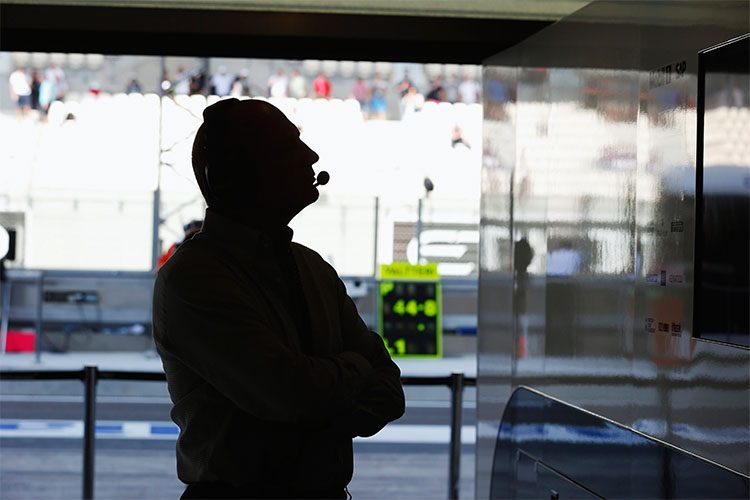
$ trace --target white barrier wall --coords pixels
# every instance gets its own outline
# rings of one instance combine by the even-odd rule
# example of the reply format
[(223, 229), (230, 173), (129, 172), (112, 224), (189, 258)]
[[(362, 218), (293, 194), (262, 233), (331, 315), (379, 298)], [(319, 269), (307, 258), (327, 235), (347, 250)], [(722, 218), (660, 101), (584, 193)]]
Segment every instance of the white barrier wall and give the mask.
[[(0, 210), (26, 213), (24, 266), (54, 268), (143, 270), (151, 267), (152, 214), (151, 203), (158, 183), (161, 194), (161, 216), (165, 219), (160, 234), (163, 250), (182, 237), (182, 224), (202, 216), (204, 208), (195, 182), (190, 161), (192, 142), (206, 106), (219, 98), (182, 95), (163, 99), (153, 94), (104, 94), (74, 97), (52, 104), (47, 123), (32, 115), (24, 120), (9, 114), (0, 115), (0, 130), (10, 146), (0, 151)], [(315, 247), (345, 274), (371, 274), (373, 268), (375, 227), (374, 198), (381, 197), (380, 208), (398, 218), (416, 221), (416, 201), (424, 195), (423, 178), (430, 177), (436, 186), (432, 199), (462, 200), (476, 219), (481, 133), (481, 105), (433, 105), (400, 121), (365, 121), (356, 100), (268, 99), (300, 127), (303, 139), (321, 155), (315, 170), (328, 169), (333, 179), (322, 191), (323, 197), (293, 222), (297, 240)], [(471, 148), (451, 146), (451, 130), (457, 122)], [(393, 253), (385, 246), (378, 259), (389, 263)], [(409, 205), (407, 212), (388, 210), (391, 206)], [(393, 224), (393, 219), (382, 217), (381, 225)]]

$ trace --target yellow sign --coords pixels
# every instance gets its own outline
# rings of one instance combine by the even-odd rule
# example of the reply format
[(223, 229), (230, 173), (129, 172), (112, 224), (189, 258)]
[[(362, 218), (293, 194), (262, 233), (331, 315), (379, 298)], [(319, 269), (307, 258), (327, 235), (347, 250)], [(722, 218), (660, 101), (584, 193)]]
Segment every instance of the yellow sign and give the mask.
[(420, 265), (415, 265), (405, 262), (398, 262), (390, 264), (385, 264), (381, 265), (381, 271), (380, 276), (381, 280), (439, 280), (439, 276), (437, 268), (437, 263), (431, 263)]

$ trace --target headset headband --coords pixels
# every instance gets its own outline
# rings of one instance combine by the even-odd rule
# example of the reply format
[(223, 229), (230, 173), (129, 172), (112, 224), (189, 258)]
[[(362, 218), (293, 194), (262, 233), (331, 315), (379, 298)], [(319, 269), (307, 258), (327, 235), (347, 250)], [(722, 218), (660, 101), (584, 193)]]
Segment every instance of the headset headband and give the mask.
[(219, 165), (217, 152), (223, 147), (221, 139), (226, 136), (226, 132), (229, 112), (240, 101), (234, 98), (220, 100), (204, 109), (203, 114), (205, 130), (205, 145), (207, 162), (203, 168), (203, 174), (209, 195), (214, 198), (209, 177), (209, 166), (215, 168)]

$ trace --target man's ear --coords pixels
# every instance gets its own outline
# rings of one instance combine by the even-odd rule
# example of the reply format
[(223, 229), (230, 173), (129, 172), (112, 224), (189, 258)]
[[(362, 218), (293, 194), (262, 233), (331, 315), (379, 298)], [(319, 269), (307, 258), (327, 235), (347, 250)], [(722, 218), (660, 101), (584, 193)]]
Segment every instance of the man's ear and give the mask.
[(199, 188), (204, 198), (209, 205), (211, 204), (211, 194), (207, 179), (207, 171), (209, 163), (206, 136), (206, 128), (205, 123), (199, 127), (194, 140), (192, 150), (192, 165), (195, 178)]
[(221, 161), (213, 165), (209, 165), (207, 178), (211, 194), (215, 200), (233, 203), (231, 198), (252, 196), (255, 183), (255, 168), (251, 160), (241, 146), (237, 146), (230, 139), (229, 143), (234, 145), (223, 148), (220, 156)]

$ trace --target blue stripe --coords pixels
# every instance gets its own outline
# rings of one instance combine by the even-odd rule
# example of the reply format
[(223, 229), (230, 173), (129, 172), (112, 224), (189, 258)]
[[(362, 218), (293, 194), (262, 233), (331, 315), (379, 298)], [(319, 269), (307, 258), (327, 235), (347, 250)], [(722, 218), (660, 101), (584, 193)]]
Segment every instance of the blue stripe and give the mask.
[(18, 423), (0, 423), (0, 430), (16, 430), (20, 427)]
[(161, 425), (151, 424), (151, 435), (173, 435), (177, 436), (179, 433), (179, 428), (175, 425)]
[(74, 424), (70, 422), (61, 422), (49, 421), (51, 422), (46, 422), (45, 425), (48, 429), (63, 429), (72, 427)]
[(96, 424), (96, 433), (105, 433), (118, 434), (123, 432), (123, 424)]

